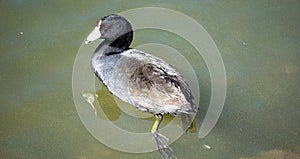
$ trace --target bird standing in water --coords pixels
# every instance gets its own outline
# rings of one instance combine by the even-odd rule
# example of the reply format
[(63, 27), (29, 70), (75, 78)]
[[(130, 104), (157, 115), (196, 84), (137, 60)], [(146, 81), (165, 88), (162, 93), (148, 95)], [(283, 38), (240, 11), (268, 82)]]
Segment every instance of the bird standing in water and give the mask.
[(112, 14), (102, 18), (97, 22), (94, 30), (90, 33), (85, 42), (87, 44), (97, 39), (104, 39), (97, 48), (93, 54), (91, 62), (93, 70), (98, 78), (104, 83), (111, 93), (126, 102), (134, 106), (141, 111), (152, 113), (156, 119), (151, 130), (154, 141), (159, 151), (164, 158), (177, 158), (171, 147), (167, 146), (168, 139), (157, 131), (163, 119), (163, 114), (182, 115), (182, 120), (183, 124), (191, 123), (190, 122), (189, 114), (195, 114), (199, 108), (193, 101), (193, 97), (190, 88), (183, 78), (176, 70), (163, 60), (148, 53), (138, 50), (129, 48), (133, 38), (133, 32), (131, 24), (122, 16)]

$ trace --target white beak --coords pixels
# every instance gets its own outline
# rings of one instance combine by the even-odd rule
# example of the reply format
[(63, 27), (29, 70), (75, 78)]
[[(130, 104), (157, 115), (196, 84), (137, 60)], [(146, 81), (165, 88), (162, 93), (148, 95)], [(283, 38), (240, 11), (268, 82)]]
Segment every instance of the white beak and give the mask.
[(100, 28), (99, 26), (96, 26), (92, 32), (90, 33), (85, 41), (85, 44), (87, 44), (91, 42), (100, 38), (101, 37)]

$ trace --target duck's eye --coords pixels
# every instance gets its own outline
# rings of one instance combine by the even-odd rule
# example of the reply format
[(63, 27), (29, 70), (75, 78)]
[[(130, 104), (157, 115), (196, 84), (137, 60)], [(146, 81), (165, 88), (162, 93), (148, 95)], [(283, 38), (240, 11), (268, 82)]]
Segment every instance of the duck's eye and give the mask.
[(110, 26), (106, 25), (102, 28), (106, 30), (110, 28), (108, 27)]

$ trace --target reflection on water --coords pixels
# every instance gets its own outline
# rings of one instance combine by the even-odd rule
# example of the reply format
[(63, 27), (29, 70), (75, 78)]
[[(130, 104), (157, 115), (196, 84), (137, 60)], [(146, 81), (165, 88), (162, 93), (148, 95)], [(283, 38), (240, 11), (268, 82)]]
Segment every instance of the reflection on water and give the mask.
[[(187, 133), (170, 146), (177, 152), (178, 158), (212, 158), (216, 159), (248, 157), (252, 155), (273, 157), (274, 154), (284, 155), (300, 146), (299, 135), (300, 105), (300, 80), (299, 64), (300, 36), (300, 1), (295, 0), (285, 1), (264, 0), (260, 1), (199, 1), (195, 0), (189, 1), (131, 1), (125, 3), (118, 1), (51, 1), (34, 0), (30, 1), (10, 0), (0, 0), (0, 6), (2, 23), (0, 29), (1, 48), (0, 61), (1, 66), (0, 127), (0, 154), (2, 158), (134, 158), (160, 158), (159, 153), (155, 152), (143, 154), (132, 154), (120, 152), (109, 148), (102, 144), (91, 136), (80, 121), (73, 102), (71, 85), (72, 67), (77, 51), (85, 37), (90, 31), (98, 18), (108, 14), (121, 12), (133, 8), (151, 6), (170, 8), (184, 13), (198, 21), (208, 31), (215, 41), (221, 53), (226, 68), (228, 80), (227, 97), (223, 112), (216, 126), (208, 136), (201, 140), (197, 138), (197, 133)], [(199, 128), (206, 112), (210, 96), (210, 77), (204, 61), (186, 41), (175, 36), (156, 30), (136, 31), (132, 47), (138, 46), (145, 43), (156, 43), (168, 45), (176, 49), (190, 62), (196, 73), (200, 84), (201, 95), (200, 100), (200, 110), (195, 121)], [(134, 108), (127, 113), (117, 106), (119, 102), (104, 88), (99, 90), (97, 101), (100, 102), (107, 118), (123, 129), (139, 132), (148, 132), (153, 122), (153, 117), (135, 118), (136, 113)]]
[(101, 107), (101, 108), (105, 114), (100, 115), (99, 113), (98, 117), (103, 118), (105, 118), (105, 115), (110, 121), (114, 121), (118, 120), (120, 115), (121, 115), (121, 111), (119, 107), (117, 106), (115, 101), (113, 97), (110, 92), (109, 92), (107, 88), (103, 87), (102, 88), (102, 89), (97, 92), (98, 96), (97, 101), (98, 99), (99, 104)]
[[(97, 111), (97, 117), (110, 121), (116, 121), (116, 125), (123, 129), (128, 130), (131, 132), (150, 132), (150, 129), (155, 119), (153, 115), (149, 113), (139, 111), (138, 109), (131, 105), (112, 95), (107, 88), (103, 86), (97, 93), (97, 102), (99, 102), (99, 105), (97, 104), (94, 105), (96, 110), (102, 109), (101, 110), (103, 111)], [(164, 119), (162, 123), (161, 122), (161, 127), (163, 127), (174, 119), (174, 115), (164, 115)], [(196, 126), (194, 122), (192, 129), (191, 128), (190, 132), (195, 132)], [(125, 123), (132, 121), (136, 123), (133, 125), (129, 125)], [(175, 123), (177, 123), (180, 127), (180, 121), (176, 121)], [(137, 122), (139, 120), (144, 120), (141, 122)], [(103, 112), (103, 114), (99, 114), (99, 112)]]

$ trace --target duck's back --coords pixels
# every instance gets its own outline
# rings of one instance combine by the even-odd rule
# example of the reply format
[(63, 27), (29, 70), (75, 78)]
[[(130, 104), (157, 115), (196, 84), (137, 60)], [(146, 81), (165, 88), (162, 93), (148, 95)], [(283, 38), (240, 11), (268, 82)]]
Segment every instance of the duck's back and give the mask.
[(188, 85), (179, 73), (167, 63), (160, 59), (147, 53), (134, 49), (130, 49), (119, 54), (105, 55), (94, 55), (92, 59), (92, 64), (96, 74), (114, 95), (131, 104), (143, 111), (150, 112), (156, 114), (160, 113), (165, 114), (178, 114), (185, 113), (189, 114), (197, 111), (197, 107), (193, 102), (193, 97)]

